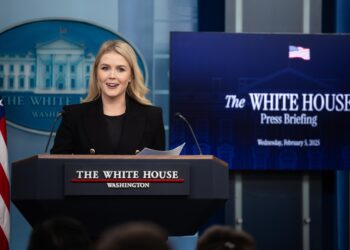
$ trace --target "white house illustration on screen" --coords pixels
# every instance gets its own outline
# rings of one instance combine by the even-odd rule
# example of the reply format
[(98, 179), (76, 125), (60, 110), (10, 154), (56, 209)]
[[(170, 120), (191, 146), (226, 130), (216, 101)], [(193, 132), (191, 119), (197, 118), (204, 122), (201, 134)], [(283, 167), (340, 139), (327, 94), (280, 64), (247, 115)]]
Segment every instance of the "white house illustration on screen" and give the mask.
[(85, 55), (84, 44), (79, 44), (62, 39), (57, 40), (44, 43), (36, 44), (35, 53), (29, 52), (25, 55), (20, 55), (4, 54), (0, 55), (0, 90), (20, 92), (30, 92), (47, 94), (52, 93), (73, 93), (82, 94), (86, 93), (90, 75), (92, 64), (95, 58), (92, 53)]

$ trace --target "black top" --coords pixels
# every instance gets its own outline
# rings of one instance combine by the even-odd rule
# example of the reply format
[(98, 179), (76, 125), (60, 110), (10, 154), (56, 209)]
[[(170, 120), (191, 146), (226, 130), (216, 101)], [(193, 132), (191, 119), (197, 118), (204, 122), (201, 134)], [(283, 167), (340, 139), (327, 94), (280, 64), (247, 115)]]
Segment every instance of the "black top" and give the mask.
[(56, 135), (53, 148), (49, 151), (53, 154), (135, 154), (136, 150), (141, 150), (146, 147), (159, 150), (164, 150), (165, 146), (165, 137), (162, 114), (161, 108), (149, 105), (144, 105), (127, 96), (126, 101), (126, 110), (123, 116), (122, 128), (120, 132), (118, 143), (115, 143), (108, 131), (108, 123), (103, 113), (103, 106), (101, 98), (93, 101), (79, 104), (63, 106), (63, 111), (62, 120)]
[(123, 120), (124, 114), (117, 116), (112, 116), (104, 115), (105, 119), (106, 119), (107, 129), (111, 143), (114, 149), (118, 148), (118, 146), (122, 129), (123, 125)]

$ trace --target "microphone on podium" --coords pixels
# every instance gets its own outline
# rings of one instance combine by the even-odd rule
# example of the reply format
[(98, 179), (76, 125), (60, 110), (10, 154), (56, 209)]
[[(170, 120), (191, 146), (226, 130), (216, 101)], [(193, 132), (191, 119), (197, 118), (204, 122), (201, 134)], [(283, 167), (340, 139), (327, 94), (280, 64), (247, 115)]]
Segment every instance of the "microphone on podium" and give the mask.
[(58, 119), (61, 117), (64, 112), (64, 110), (61, 110), (57, 115), (52, 123), (49, 136), (45, 149), (45, 153), (47, 153), (48, 148), (52, 137), (53, 131)]
[(187, 127), (188, 127), (195, 142), (195, 143), (200, 155), (202, 155), (202, 151), (197, 140), (197, 139), (191, 126), (187, 119), (181, 114), (181, 113), (177, 112), (176, 111), (175, 116), (178, 117), (184, 121), (187, 125)]

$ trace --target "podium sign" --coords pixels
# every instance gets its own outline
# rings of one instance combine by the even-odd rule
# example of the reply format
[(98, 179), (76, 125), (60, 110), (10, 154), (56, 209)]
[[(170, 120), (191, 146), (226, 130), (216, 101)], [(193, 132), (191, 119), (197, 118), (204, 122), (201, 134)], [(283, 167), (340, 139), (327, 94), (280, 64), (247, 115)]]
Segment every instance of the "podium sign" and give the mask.
[(139, 162), (122, 166), (114, 164), (104, 164), (100, 165), (92, 164), (66, 164), (64, 169), (65, 171), (65, 195), (126, 195), (164, 195), (168, 196), (173, 195), (189, 195), (189, 186), (190, 182), (189, 173), (189, 166), (185, 164), (181, 166), (164, 166), (160, 164), (152, 165)]
[(91, 235), (96, 236), (105, 229), (120, 223), (140, 220), (154, 222), (167, 229), (170, 235), (188, 235), (196, 233), (199, 227), (206, 223), (208, 219), (218, 208), (222, 207), (229, 196), (228, 180), (229, 181), (227, 164), (221, 160), (210, 155), (202, 156), (128, 156), (106, 155), (50, 155), (44, 154), (34, 156), (20, 161), (14, 162), (12, 168), (12, 201), (32, 226), (54, 216), (69, 216), (81, 221), (87, 228)]

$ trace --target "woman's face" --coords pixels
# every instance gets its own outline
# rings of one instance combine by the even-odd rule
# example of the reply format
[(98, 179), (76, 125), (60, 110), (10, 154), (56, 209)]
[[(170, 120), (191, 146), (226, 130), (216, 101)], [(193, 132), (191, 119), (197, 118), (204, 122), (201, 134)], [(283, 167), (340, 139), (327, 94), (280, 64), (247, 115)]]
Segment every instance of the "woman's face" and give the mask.
[(125, 93), (132, 76), (131, 75), (131, 70), (130, 66), (123, 56), (115, 52), (108, 52), (102, 56), (99, 64), (97, 70), (97, 76), (98, 84), (101, 90), (101, 95), (103, 99), (114, 99), (125, 98)]

